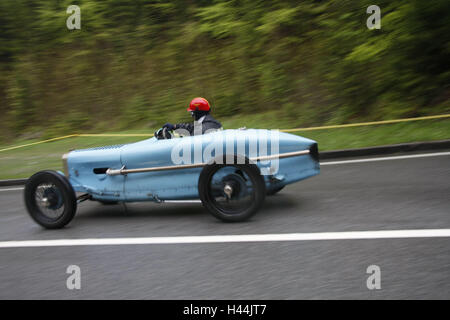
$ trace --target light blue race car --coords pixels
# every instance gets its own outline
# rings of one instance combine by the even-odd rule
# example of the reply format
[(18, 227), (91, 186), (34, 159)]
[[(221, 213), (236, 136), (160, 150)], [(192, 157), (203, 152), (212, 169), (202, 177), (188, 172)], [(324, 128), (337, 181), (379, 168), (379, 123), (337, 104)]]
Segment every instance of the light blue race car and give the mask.
[(317, 175), (320, 171), (317, 142), (298, 136), (273, 130), (251, 129), (222, 130), (202, 135), (179, 137), (165, 129), (161, 129), (155, 132), (155, 137), (131, 144), (109, 146), (71, 151), (63, 156), (64, 172), (48, 171), (38, 172), (28, 179), (24, 192), (25, 204), (30, 215), (37, 223), (46, 228), (62, 228), (74, 218), (78, 203), (88, 200), (98, 201), (105, 204), (114, 204), (120, 202), (183, 200), (200, 199), (204, 207), (214, 216), (223, 221), (230, 222), (242, 221), (251, 217), (261, 206), (266, 195), (275, 194), (286, 185)]

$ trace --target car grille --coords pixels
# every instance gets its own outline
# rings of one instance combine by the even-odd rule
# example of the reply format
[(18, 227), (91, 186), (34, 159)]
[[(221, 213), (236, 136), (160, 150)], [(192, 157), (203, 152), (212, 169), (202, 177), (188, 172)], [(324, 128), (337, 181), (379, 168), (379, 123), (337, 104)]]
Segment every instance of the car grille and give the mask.
[(311, 145), (309, 151), (310, 149), (310, 154), (313, 159), (318, 162), (319, 160), (319, 154), (318, 147), (317, 143), (313, 143), (315, 144)]

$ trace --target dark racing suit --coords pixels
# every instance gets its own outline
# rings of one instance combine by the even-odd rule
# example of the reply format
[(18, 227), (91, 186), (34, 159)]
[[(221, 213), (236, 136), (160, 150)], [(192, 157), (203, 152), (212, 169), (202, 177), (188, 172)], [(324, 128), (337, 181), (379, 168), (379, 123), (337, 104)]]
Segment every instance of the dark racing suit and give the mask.
[(222, 127), (221, 123), (213, 118), (209, 113), (192, 123), (182, 123), (176, 124), (174, 129), (176, 130), (181, 129), (187, 130), (191, 136), (196, 135), (205, 134), (206, 131), (215, 129), (216, 130), (221, 129)]

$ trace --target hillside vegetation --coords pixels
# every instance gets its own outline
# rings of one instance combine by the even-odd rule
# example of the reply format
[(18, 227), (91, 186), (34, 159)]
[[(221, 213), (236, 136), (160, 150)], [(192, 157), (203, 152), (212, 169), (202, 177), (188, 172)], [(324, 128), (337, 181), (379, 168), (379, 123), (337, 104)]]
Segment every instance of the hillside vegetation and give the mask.
[[(376, 3), (381, 9), (381, 30), (368, 30), (366, 8), (374, 1), (347, 0), (333, 1), (271, 1), (249, 0), (219, 1), (69, 0), (1, 0), (0, 8), (0, 143), (5, 144), (13, 139), (44, 138), (73, 132), (142, 129), (157, 126), (168, 121), (188, 120), (185, 109), (191, 98), (204, 95), (212, 104), (218, 119), (234, 119), (232, 124), (243, 125), (257, 114), (261, 126), (284, 128), (419, 116), (450, 112), (450, 84), (450, 7), (447, 0), (380, 0)], [(73, 3), (81, 8), (81, 30), (67, 30), (67, 7)]]

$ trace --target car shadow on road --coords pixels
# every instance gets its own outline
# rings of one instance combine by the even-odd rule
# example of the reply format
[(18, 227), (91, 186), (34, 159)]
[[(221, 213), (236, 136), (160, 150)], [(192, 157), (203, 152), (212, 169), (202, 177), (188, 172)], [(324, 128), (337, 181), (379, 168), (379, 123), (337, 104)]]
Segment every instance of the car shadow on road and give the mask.
[(267, 196), (263, 205), (258, 214), (266, 215), (267, 214), (273, 215), (274, 214), (280, 215), (287, 211), (292, 211), (293, 209), (297, 210), (301, 210), (302, 204), (302, 199), (298, 197), (294, 197), (291, 193), (291, 195), (279, 193), (271, 196)]
[[(95, 201), (91, 201), (80, 204), (75, 220), (82, 221), (97, 220), (101, 219), (110, 220), (131, 220), (140, 219), (144, 220), (157, 218), (162, 219), (176, 220), (181, 218), (200, 219), (206, 215), (209, 215), (208, 211), (203, 207), (201, 203), (157, 203), (149, 202), (125, 203), (120, 203), (112, 205), (104, 205)], [(257, 214), (258, 216), (273, 215), (279, 215), (294, 208), (297, 210), (301, 208), (301, 201), (291, 195), (281, 194), (266, 197), (264, 204)]]
[(165, 217), (198, 216), (207, 213), (200, 203), (196, 204), (189, 203), (185, 204), (174, 204), (170, 203), (166, 204), (160, 204), (148, 202), (132, 203), (120, 203), (113, 205), (105, 205), (94, 202), (84, 204), (84, 207), (81, 203), (76, 219), (95, 219), (128, 218)]

